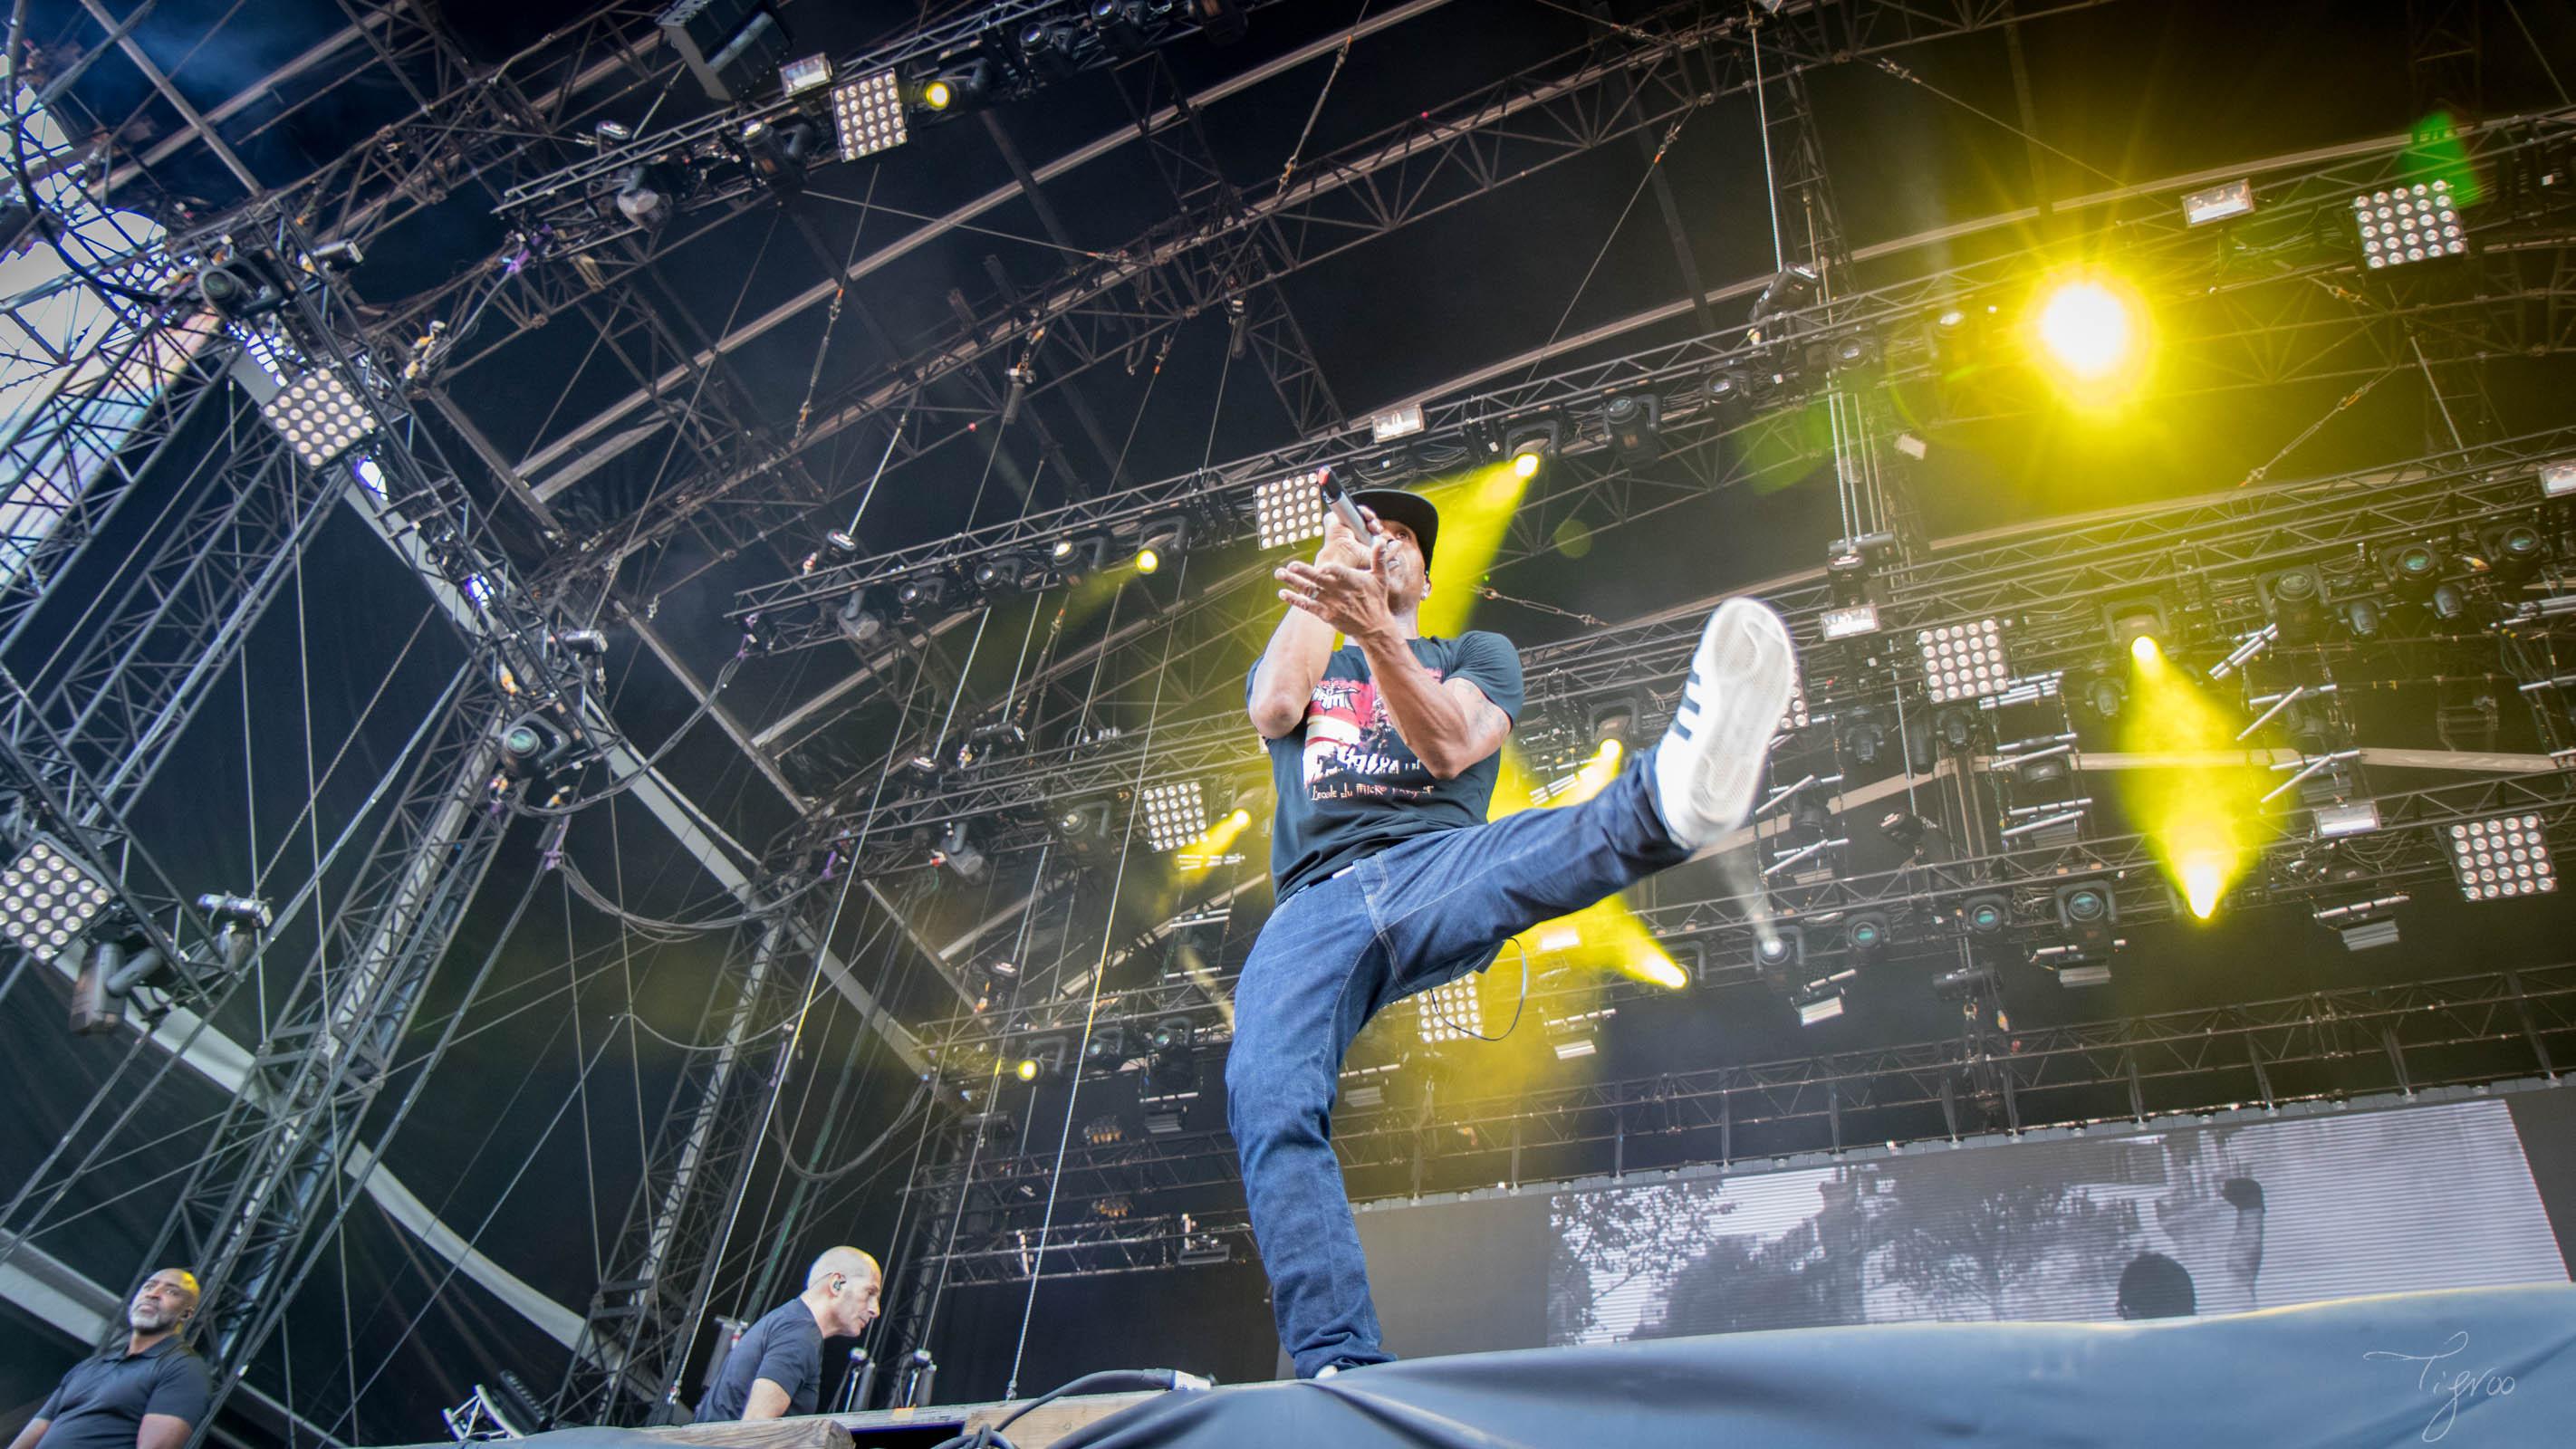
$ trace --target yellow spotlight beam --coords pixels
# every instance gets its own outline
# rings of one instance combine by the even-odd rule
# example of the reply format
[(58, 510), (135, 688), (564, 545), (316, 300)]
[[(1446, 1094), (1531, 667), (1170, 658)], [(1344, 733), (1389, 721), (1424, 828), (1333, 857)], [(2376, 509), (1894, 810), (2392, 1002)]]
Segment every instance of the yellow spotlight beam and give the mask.
[(1251, 823), (1251, 817), (1247, 809), (1237, 808), (1215, 822), (1195, 841), (1175, 852), (1173, 859), (1176, 868), (1183, 871), (1203, 870), (1224, 856), (1228, 849)]
[[(1687, 976), (1619, 897), (1615, 894), (1571, 914), (1541, 923), (1514, 940), (1514, 947), (1527, 953), (1534, 970), (1560, 966), (1611, 972), (1676, 991), (1688, 986)], [(1534, 804), (1537, 786), (1517, 752), (1506, 743), (1488, 818), (1496, 820), (1529, 808), (1559, 808), (1589, 796), (1573, 791), (1564, 792), (1541, 804)], [(1593, 793), (1615, 776), (1621, 753), (1611, 740), (1577, 774), (1598, 772)]]
[(1473, 470), (1460, 477), (1431, 483), (1420, 490), (1440, 512), (1441, 525), (1432, 572), (1433, 591), (1419, 611), (1418, 625), (1425, 636), (1452, 636), (1465, 628), (1477, 601), (1476, 591), (1500, 546), (1530, 481), (1509, 460)]
[(2261, 818), (2269, 774), (2235, 745), (2236, 722), (2191, 675), (2168, 661), (2152, 640), (2141, 638), (2134, 646), (2130, 708), (2123, 710), (2119, 744), (2124, 751), (2202, 754), (2204, 761), (2167, 770), (2123, 772), (2119, 787), (2129, 815), (2149, 841), (2156, 858), (2195, 916), (2209, 920), (2228, 888), (2250, 864), (2265, 833)]

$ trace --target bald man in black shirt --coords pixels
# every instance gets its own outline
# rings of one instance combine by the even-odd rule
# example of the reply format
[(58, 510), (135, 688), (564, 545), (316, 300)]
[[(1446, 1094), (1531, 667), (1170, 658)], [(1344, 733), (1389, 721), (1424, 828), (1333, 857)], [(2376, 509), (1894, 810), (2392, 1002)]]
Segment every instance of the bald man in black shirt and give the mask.
[(121, 1350), (113, 1347), (75, 1366), (13, 1442), (11, 1449), (182, 1449), (209, 1407), (212, 1378), (203, 1360), (179, 1343), (179, 1335), (198, 1305), (199, 1287), (194, 1275), (183, 1269), (163, 1269), (148, 1278), (128, 1306), (129, 1337)]

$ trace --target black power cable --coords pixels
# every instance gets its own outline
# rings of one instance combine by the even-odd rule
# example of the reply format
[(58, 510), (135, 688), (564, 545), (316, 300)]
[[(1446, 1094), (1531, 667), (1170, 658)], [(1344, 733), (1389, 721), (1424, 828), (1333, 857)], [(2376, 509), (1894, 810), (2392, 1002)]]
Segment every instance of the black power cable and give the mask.
[(1106, 1392), (1168, 1390), (1204, 1391), (1213, 1388), (1212, 1380), (1175, 1369), (1150, 1369), (1142, 1370), (1108, 1370), (1086, 1374), (1025, 1403), (1000, 1420), (941, 1442), (933, 1449), (1015, 1449), (1002, 1432), (1025, 1415), (1048, 1403), (1079, 1392)]

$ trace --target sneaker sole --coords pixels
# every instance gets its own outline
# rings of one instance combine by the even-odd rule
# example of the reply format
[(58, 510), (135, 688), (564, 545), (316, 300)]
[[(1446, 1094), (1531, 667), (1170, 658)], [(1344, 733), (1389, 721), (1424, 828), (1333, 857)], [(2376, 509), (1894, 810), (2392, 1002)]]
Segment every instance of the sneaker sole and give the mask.
[(1794, 686), (1794, 647), (1784, 624), (1772, 610), (1749, 598), (1728, 599), (1713, 615), (1694, 654), (1675, 728), (1687, 742), (1702, 734), (1700, 766), (1687, 797), (1692, 809), (1716, 830), (1734, 830), (1749, 811), (1759, 783), (1762, 764)]

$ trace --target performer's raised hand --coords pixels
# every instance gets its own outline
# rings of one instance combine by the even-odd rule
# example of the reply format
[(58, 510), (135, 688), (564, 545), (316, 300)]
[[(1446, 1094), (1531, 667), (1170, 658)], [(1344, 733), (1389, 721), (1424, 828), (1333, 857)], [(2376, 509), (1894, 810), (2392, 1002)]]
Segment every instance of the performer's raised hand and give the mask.
[[(1369, 552), (1344, 529), (1337, 540), (1330, 534), (1336, 523), (1328, 521), (1328, 541), (1315, 562), (1290, 561), (1273, 574), (1283, 585), (1278, 597), (1285, 603), (1319, 619), (1353, 640), (1368, 638), (1393, 628), (1394, 622), (1389, 605), (1389, 583), (1383, 534), (1376, 535), (1381, 547)], [(1359, 554), (1358, 564), (1333, 561)]]
[(1366, 539), (1354, 535), (1337, 510), (1325, 509), (1323, 539), (1315, 559), (1317, 563), (1331, 563), (1364, 570), (1371, 567), (1374, 554), (1384, 541), (1385, 535), (1374, 512), (1363, 506), (1358, 509), (1369, 530)]

